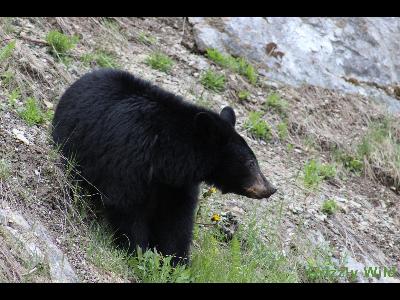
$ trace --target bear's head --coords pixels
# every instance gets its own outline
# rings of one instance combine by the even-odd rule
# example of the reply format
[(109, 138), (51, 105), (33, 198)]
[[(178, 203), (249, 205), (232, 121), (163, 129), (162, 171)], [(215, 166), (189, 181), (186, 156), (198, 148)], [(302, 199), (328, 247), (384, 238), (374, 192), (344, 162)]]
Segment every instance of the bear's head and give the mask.
[(219, 115), (206, 112), (201, 112), (196, 115), (195, 120), (196, 127), (203, 136), (206, 135), (209, 145), (212, 144), (216, 162), (206, 180), (209, 183), (213, 184), (224, 193), (233, 193), (257, 199), (268, 198), (275, 193), (277, 189), (270, 183), (262, 173), (259, 167), (257, 159), (255, 155), (246, 142), (236, 131), (234, 127), (236, 122), (235, 112), (230, 106), (223, 108)]

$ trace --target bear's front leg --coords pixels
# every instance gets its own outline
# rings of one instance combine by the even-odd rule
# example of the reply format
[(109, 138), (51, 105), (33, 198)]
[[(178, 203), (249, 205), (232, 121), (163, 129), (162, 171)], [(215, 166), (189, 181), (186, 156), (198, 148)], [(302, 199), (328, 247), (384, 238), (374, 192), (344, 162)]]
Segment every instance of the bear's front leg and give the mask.
[(149, 244), (149, 235), (148, 220), (143, 214), (139, 213), (142, 210), (138, 209), (121, 209), (113, 207), (107, 207), (107, 216), (114, 233), (115, 233), (116, 239), (117, 244), (124, 249), (126, 249), (132, 254), (136, 252), (138, 246), (144, 251), (148, 250)]
[(158, 196), (158, 203), (156, 211), (150, 225), (150, 232), (151, 236), (150, 241), (152, 249), (154, 247), (164, 256), (169, 255), (173, 256), (171, 265), (175, 266), (179, 263), (187, 264), (192, 240), (192, 235), (195, 209), (198, 195), (198, 186), (178, 189), (174, 188), (164, 188), (162, 192)]

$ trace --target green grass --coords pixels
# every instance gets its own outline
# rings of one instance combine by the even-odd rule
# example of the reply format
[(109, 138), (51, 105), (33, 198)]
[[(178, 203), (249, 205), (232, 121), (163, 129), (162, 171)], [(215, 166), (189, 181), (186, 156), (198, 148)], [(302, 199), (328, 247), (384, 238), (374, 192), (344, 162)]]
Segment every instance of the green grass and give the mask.
[(223, 54), (216, 49), (206, 49), (206, 56), (211, 60), (222, 67), (230, 69), (233, 71), (238, 73), (248, 79), (249, 82), (253, 85), (257, 83), (258, 76), (253, 66), (245, 59), (240, 57), (236, 58), (228, 54)]
[(208, 89), (217, 92), (221, 92), (225, 90), (225, 83), (226, 79), (224, 74), (217, 73), (209, 69), (202, 75), (200, 80), (203, 86)]
[(371, 171), (367, 173), (374, 173), (383, 184), (391, 185), (400, 190), (400, 122), (395, 117), (386, 117), (381, 120), (370, 123), (367, 131), (361, 142), (357, 147), (357, 154), (364, 163), (364, 167)]
[(0, 18), (0, 25), (5, 33), (7, 34), (11, 34), (15, 32), (15, 27), (12, 23), (12, 17), (4, 17)]
[(8, 178), (10, 175), (10, 171), (11, 167), (9, 163), (9, 162), (4, 159), (0, 159), (0, 180), (4, 180)]
[(322, 212), (328, 215), (332, 215), (333, 214), (337, 211), (339, 207), (335, 200), (333, 199), (327, 199), (329, 200), (325, 200), (322, 205)]
[(333, 154), (334, 159), (339, 163), (341, 163), (345, 169), (351, 172), (358, 174), (362, 171), (364, 166), (361, 155), (353, 155), (340, 150), (336, 150)]
[(336, 176), (336, 169), (334, 165), (328, 164), (322, 164), (312, 159), (305, 164), (303, 174), (304, 185), (307, 187), (312, 188), (317, 187), (323, 180), (332, 178)]
[(170, 72), (173, 66), (173, 61), (171, 58), (164, 54), (160, 52), (153, 52), (153, 53), (149, 55), (145, 61), (145, 63), (151, 67), (152, 68), (163, 72), (168, 73)]
[(117, 274), (123, 278), (145, 283), (187, 283), (194, 282), (199, 283), (268, 282), (296, 282), (298, 278), (295, 269), (288, 260), (274, 245), (264, 243), (259, 239), (256, 227), (250, 226), (246, 229), (240, 230), (229, 242), (225, 242), (218, 228), (195, 228), (195, 244), (192, 248), (191, 261), (187, 266), (179, 265), (174, 268), (170, 264), (171, 257), (166, 257), (150, 249), (144, 253), (139, 250), (136, 255), (130, 256), (125, 252), (114, 247), (110, 233), (96, 229), (87, 249), (87, 253), (90, 261), (103, 270)]
[(271, 129), (267, 122), (262, 119), (262, 113), (258, 112), (250, 112), (248, 118), (245, 123), (244, 126), (250, 133), (253, 137), (261, 139), (268, 141), (272, 138)]
[(44, 112), (40, 109), (39, 105), (36, 99), (29, 97), (25, 102), (24, 106), (19, 110), (18, 111), (19, 116), (30, 126), (37, 125), (41, 124), (47, 121), (51, 120), (53, 114), (51, 110)]
[(13, 41), (8, 42), (7, 45), (6, 45), (0, 49), (0, 65), (2, 64), (9, 59), (12, 55), (15, 48), (16, 43), (14, 39)]
[(66, 62), (70, 61), (68, 55), (71, 50), (76, 47), (76, 46), (79, 41), (79, 36), (69, 36), (58, 31), (52, 30), (47, 34), (45, 39), (48, 44), (50, 53), (56, 58), (57, 58), (61, 61)]
[(238, 98), (241, 100), (247, 100), (250, 96), (250, 92), (245, 90), (242, 90), (238, 92)]
[(113, 240), (113, 236), (107, 228), (94, 222), (90, 228), (90, 235), (89, 242), (86, 248), (86, 253), (89, 260), (91, 262), (98, 268), (107, 272), (111, 272), (127, 280), (136, 279), (134, 274), (127, 263), (128, 257), (127, 252), (116, 248)]
[(255, 69), (248, 61), (243, 58), (239, 58), (238, 60), (237, 58), (237, 68), (238, 73), (247, 78), (250, 83), (254, 85), (257, 83), (258, 77), (257, 73)]
[[(273, 227), (259, 222), (259, 218), (246, 216), (252, 220), (243, 220), (232, 239), (228, 241), (217, 225), (209, 227), (195, 224), (189, 264), (172, 267), (170, 263), (171, 257), (162, 255), (153, 249), (143, 252), (139, 249), (135, 255), (129, 255), (126, 251), (116, 247), (112, 233), (105, 225), (101, 225), (95, 222), (90, 227), (90, 234), (85, 247), (88, 260), (100, 271), (114, 278), (118, 277), (130, 281), (148, 283), (252, 283), (318, 281), (327, 281), (331, 278), (325, 279), (308, 267), (328, 262), (329, 257), (320, 258), (321, 253), (304, 256), (296, 252), (283, 252), (280, 238)], [(200, 213), (196, 213), (197, 221), (210, 223), (211, 210), (204, 206)], [(268, 236), (268, 241), (262, 240), (260, 232)], [(203, 196), (203, 200), (209, 197), (209, 194)], [(303, 263), (306, 258), (310, 263)], [(311, 248), (307, 247), (307, 253)]]
[(281, 140), (285, 140), (288, 136), (289, 132), (288, 131), (287, 123), (286, 122), (282, 122), (277, 125), (278, 135)]
[(93, 65), (93, 64), (100, 67), (107, 68), (117, 68), (121, 66), (117, 63), (117, 59), (114, 53), (103, 50), (96, 50), (98, 51), (93, 51), (93, 52), (82, 55), (81, 59), (85, 66)]
[(333, 261), (331, 251), (324, 249), (319, 249), (318, 251), (320, 255), (317, 257), (313, 256), (306, 258), (306, 265), (304, 269), (303, 282), (308, 283), (324, 283), (339, 282), (340, 277), (338, 272), (328, 272), (331, 270), (340, 270), (342, 267), (339, 262), (339, 265)]
[(201, 106), (203, 107), (212, 108), (212, 103), (210, 99), (209, 101), (209, 99), (202, 96), (201, 96), (195, 99), (196, 106), (197, 105)]
[(0, 77), (2, 85), (8, 88), (9, 88), (13, 81), (14, 81), (15, 77), (14, 72), (9, 69), (5, 71), (0, 75)]
[(18, 88), (16, 89), (14, 89), (9, 95), (8, 100), (8, 104), (13, 108), (17, 107), (16, 106), (16, 102), (18, 98), (19, 99), (21, 98), (21, 94)]
[(142, 32), (140, 32), (138, 36), (138, 41), (143, 44), (148, 45), (154, 45), (157, 41), (157, 39), (153, 36), (149, 34)]
[(121, 26), (118, 24), (119, 23), (112, 18), (110, 17), (104, 17), (101, 23), (107, 28), (111, 30), (112, 31), (117, 32), (119, 33), (121, 29)]
[(266, 108), (270, 108), (280, 114), (286, 114), (288, 107), (288, 103), (279, 96), (279, 94), (275, 93), (273, 93), (269, 95), (266, 100), (265, 105)]

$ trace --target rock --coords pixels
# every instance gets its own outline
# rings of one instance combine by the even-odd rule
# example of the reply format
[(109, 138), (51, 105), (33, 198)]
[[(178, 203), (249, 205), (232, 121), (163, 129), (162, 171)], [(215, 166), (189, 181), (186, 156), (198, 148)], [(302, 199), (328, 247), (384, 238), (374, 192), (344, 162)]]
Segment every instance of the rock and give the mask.
[(53, 103), (49, 102), (50, 101), (43, 100), (44, 103), (48, 109), (53, 109), (54, 106)]
[(27, 145), (31, 145), (30, 144), (29, 140), (25, 137), (24, 132), (18, 129), (14, 128), (12, 131), (16, 139), (17, 139)]
[(222, 220), (218, 224), (218, 226), (220, 230), (224, 235), (227, 241), (231, 240), (235, 232), (238, 230), (239, 224), (238, 218), (235, 216), (230, 212), (226, 212), (221, 214)]
[(34, 262), (34, 265), (41, 264), (47, 264), (49, 268), (51, 282), (67, 283), (72, 282), (79, 282), (78, 278), (65, 255), (53, 242), (49, 233), (41, 223), (37, 221), (32, 221), (28, 222), (22, 215), (10, 209), (0, 209), (0, 228), (2, 232), (6, 232), (9, 237), (24, 249), (24, 251), (30, 258), (30, 262)]
[(193, 26), (193, 31), (198, 50), (203, 51), (208, 48), (215, 48), (225, 53), (245, 57), (258, 65), (260, 73), (267, 78), (295, 86), (299, 86), (304, 83), (349, 93), (355, 93), (376, 98), (388, 105), (390, 110), (394, 112), (400, 112), (400, 103), (394, 93), (388, 94), (385, 90), (399, 83), (400, 75), (400, 62), (398, 58), (400, 46), (400, 18), (377, 18), (361, 17), (357, 18), (335, 17), (231, 17), (222, 18), (197, 17), (188, 19)]

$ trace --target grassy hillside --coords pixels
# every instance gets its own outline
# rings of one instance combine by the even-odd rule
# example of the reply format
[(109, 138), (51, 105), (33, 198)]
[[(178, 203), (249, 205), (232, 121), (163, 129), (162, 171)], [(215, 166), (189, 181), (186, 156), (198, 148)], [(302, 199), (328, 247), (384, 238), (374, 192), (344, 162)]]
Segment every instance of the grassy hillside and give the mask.
[[(31, 220), (39, 220), (48, 230), (73, 267), (80, 280), (86, 282), (329, 282), (368, 281), (366, 277), (336, 273), (332, 275), (321, 271), (327, 269), (354, 268), (360, 265), (399, 268), (400, 238), (398, 229), (400, 225), (400, 122), (373, 101), (360, 96), (342, 94), (312, 86), (294, 88), (277, 84), (258, 74), (256, 66), (244, 58), (227, 56), (211, 48), (205, 53), (197, 53), (189, 23), (180, 18), (0, 18), (0, 208), (9, 207)], [(231, 194), (223, 195), (208, 186), (203, 185), (197, 213), (190, 266), (171, 269), (166, 263), (169, 259), (151, 251), (132, 257), (114, 247), (112, 234), (87, 204), (88, 195), (81, 191), (61, 168), (58, 153), (50, 144), (51, 119), (59, 97), (72, 82), (92, 68), (110, 67), (128, 70), (194, 102), (218, 111), (227, 104), (233, 106), (238, 114), (237, 129), (256, 153), (263, 173), (280, 189), (269, 201), (259, 201)], [(41, 268), (15, 253), (11, 264), (4, 250), (20, 247), (7, 242), (7, 236), (0, 228), (0, 244), (9, 245), (0, 251), (0, 281), (50, 281), (44, 261)]]

